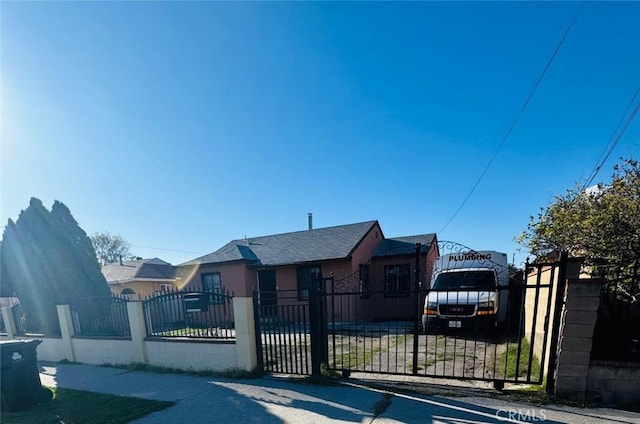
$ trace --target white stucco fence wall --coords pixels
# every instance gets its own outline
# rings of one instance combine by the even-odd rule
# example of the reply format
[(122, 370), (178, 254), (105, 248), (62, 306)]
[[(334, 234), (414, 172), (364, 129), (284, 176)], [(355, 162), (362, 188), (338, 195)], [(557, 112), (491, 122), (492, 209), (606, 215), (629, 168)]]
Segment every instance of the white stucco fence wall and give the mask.
[(91, 338), (73, 338), (72, 340), (75, 357), (74, 361), (89, 364), (101, 365), (104, 364), (128, 364), (136, 361), (133, 355), (132, 343), (131, 340), (97, 339)]
[[(148, 339), (145, 330), (142, 302), (129, 302), (128, 309), (131, 332), (131, 339), (111, 338), (85, 338), (74, 335), (69, 305), (58, 305), (58, 315), (62, 334), (62, 338), (27, 337), (15, 336), (15, 327), (9, 330), (9, 336), (1, 339), (15, 339), (20, 340), (39, 339), (43, 341), (37, 348), (38, 360), (56, 362), (64, 360), (97, 365), (109, 364), (114, 365), (123, 365), (135, 363), (143, 363), (154, 366), (197, 371), (224, 371), (237, 369), (251, 371), (257, 366), (255, 334), (253, 322), (253, 306), (251, 298), (234, 298), (234, 318), (236, 329), (236, 340), (219, 342), (200, 340), (196, 341), (167, 339)], [(3, 309), (3, 317), (12, 322), (9, 312)]]
[(208, 343), (186, 342), (158, 341), (145, 341), (145, 346), (147, 350), (147, 362), (149, 365), (188, 370), (200, 371), (204, 370), (219, 371), (223, 371), (238, 368), (236, 343)]

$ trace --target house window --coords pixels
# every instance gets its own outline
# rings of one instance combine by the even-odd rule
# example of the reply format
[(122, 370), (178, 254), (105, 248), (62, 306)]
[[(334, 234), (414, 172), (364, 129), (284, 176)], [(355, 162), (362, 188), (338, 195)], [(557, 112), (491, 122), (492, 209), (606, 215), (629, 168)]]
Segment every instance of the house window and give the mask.
[(320, 266), (309, 266), (305, 267), (301, 267), (297, 268), (297, 278), (298, 300), (307, 300), (309, 296), (309, 290), (317, 279), (321, 277), (321, 271)]
[(212, 273), (205, 273), (201, 274), (202, 285), (202, 289), (204, 292), (221, 293), (222, 291), (221, 280), (219, 271)]
[(173, 286), (170, 284), (160, 284), (160, 292), (163, 293), (167, 293), (172, 291)]
[(393, 265), (385, 266), (385, 295), (391, 296), (408, 295), (410, 288), (410, 264), (401, 264), (399, 265)]
[(359, 264), (359, 290), (362, 295), (362, 298), (368, 298), (368, 293), (370, 289), (369, 278), (369, 264)]

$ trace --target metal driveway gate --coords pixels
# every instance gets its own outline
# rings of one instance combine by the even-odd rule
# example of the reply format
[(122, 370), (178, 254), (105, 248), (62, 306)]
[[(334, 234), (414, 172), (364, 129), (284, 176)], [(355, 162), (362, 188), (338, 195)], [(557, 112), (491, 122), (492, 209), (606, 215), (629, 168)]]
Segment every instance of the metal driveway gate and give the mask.
[[(521, 278), (513, 279), (510, 285), (501, 289), (501, 295), (508, 295), (506, 321), (495, 328), (472, 325), (460, 329), (446, 324), (440, 328), (422, 329), (423, 302), (429, 290), (416, 284), (401, 296), (390, 296), (388, 290), (363, 290), (362, 284), (346, 285), (332, 277), (320, 279), (309, 291), (308, 300), (299, 301), (297, 291), (277, 292), (277, 305), (261, 305), (258, 293), (254, 294), (259, 363), (266, 372), (296, 374), (319, 374), (323, 363), (328, 370), (340, 372), (344, 376), (357, 372), (491, 381), (499, 389), (506, 383), (542, 384), (545, 360), (549, 359), (549, 369), (555, 364), (555, 355), (546, 359), (546, 351), (555, 352), (558, 333), (562, 296), (552, 303), (555, 285), (563, 293), (567, 258), (564, 254), (559, 261), (526, 265)], [(440, 304), (447, 310), (449, 321), (456, 323), (456, 314), (465, 315), (470, 311)], [(417, 253), (413, 272), (419, 276), (420, 258)], [(407, 321), (407, 308), (413, 309), (413, 320)], [(447, 296), (463, 296), (458, 292), (450, 292)], [(553, 310), (557, 310), (552, 323), (550, 319)]]

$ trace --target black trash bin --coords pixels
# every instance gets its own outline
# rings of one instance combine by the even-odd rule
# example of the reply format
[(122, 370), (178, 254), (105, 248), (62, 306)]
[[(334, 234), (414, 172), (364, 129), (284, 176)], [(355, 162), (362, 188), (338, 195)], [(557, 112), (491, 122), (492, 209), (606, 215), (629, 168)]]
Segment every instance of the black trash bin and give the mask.
[(40, 402), (51, 400), (51, 390), (42, 387), (38, 369), (36, 348), (43, 341), (39, 340), (22, 341), (18, 339), (8, 341), (0, 341), (1, 369), (0, 392), (1, 408), (6, 411), (15, 411), (28, 408)]

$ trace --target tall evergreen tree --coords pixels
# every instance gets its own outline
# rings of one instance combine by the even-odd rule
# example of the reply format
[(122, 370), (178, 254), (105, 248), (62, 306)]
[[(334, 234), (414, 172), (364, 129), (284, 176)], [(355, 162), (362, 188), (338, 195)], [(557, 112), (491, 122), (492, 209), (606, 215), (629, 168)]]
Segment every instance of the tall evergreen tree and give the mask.
[(57, 330), (56, 304), (67, 304), (84, 297), (101, 296), (108, 296), (110, 291), (96, 258), (90, 241), (86, 234), (79, 226), (66, 206), (56, 200), (50, 213), (39, 200), (32, 197), (29, 207), (22, 212), (15, 223), (10, 219), (4, 233), (0, 253), (0, 283), (4, 295), (11, 293), (16, 295), (27, 313), (34, 316), (45, 326), (45, 331), (49, 332)]

